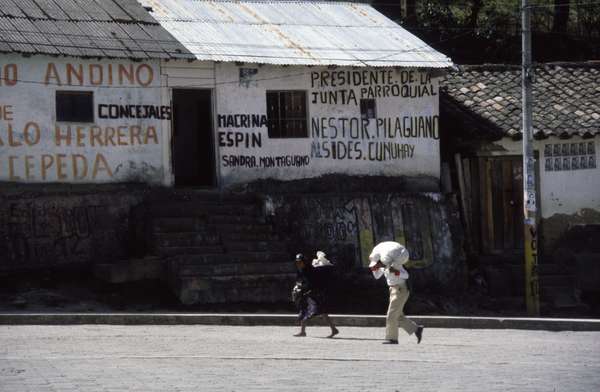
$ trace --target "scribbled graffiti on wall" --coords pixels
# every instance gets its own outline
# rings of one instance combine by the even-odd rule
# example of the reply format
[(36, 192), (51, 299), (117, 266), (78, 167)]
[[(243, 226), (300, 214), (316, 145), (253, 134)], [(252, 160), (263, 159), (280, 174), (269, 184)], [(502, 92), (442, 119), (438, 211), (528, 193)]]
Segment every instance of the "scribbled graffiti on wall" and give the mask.
[(373, 246), (378, 242), (393, 240), (406, 244), (410, 252), (411, 267), (424, 268), (433, 263), (435, 259), (434, 250), (443, 253), (445, 244), (451, 249), (448, 224), (443, 220), (445, 211), (436, 205), (432, 199), (423, 196), (409, 197), (394, 195), (386, 195), (381, 197), (374, 196), (349, 198), (337, 197), (305, 197), (287, 205), (291, 233), (295, 233), (297, 239), (313, 248), (334, 249), (338, 248), (353, 249), (353, 266), (368, 265), (368, 256)]
[(338, 194), (326, 195), (270, 195), (269, 208), (281, 232), (289, 233), (298, 251), (309, 252), (324, 250), (330, 259), (345, 271), (358, 271), (369, 265), (368, 257), (374, 245), (382, 241), (394, 240), (406, 245), (410, 254), (409, 268), (412, 282), (420, 288), (437, 290), (456, 289), (463, 281), (465, 266), (461, 249), (458, 216), (453, 214), (452, 202), (437, 194), (417, 194), (372, 193), (349, 197)]
[(127, 246), (129, 205), (125, 200), (120, 204), (98, 197), (88, 197), (89, 201), (80, 197), (57, 197), (53, 198), (28, 198), (3, 202), (0, 208), (0, 253), (1, 257), (0, 270), (22, 270), (57, 266), (63, 264), (85, 263), (105, 258), (120, 257), (127, 253)]

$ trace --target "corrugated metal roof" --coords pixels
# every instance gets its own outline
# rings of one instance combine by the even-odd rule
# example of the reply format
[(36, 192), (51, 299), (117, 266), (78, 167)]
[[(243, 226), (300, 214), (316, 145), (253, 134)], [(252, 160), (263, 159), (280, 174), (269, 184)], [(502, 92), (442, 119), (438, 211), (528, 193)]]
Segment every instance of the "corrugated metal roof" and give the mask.
[(194, 59), (193, 55), (171, 35), (135, 0), (0, 0), (0, 52), (35, 54), (66, 55), (75, 56), (144, 59), (153, 58), (160, 59), (181, 58)]
[(152, 7), (152, 15), (191, 52), (200, 60), (296, 65), (396, 66), (411, 67), (446, 68), (452, 66), (452, 61), (365, 3), (314, 1), (291, 1), (159, 0), (139, 0), (142, 4)]

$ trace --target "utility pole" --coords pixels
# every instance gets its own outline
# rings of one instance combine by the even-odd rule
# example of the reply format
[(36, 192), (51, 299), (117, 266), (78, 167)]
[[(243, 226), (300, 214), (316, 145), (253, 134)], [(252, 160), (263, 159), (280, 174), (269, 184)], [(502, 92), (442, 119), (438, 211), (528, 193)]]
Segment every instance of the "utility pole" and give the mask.
[(522, 0), (522, 108), (523, 174), (524, 208), (524, 232), (525, 280), (525, 290), (527, 311), (530, 316), (538, 316), (540, 312), (539, 303), (538, 258), (538, 245), (536, 189), (535, 162), (533, 147), (532, 122), (532, 88), (533, 76), (531, 46), (531, 28), (530, 11), (528, 0)]

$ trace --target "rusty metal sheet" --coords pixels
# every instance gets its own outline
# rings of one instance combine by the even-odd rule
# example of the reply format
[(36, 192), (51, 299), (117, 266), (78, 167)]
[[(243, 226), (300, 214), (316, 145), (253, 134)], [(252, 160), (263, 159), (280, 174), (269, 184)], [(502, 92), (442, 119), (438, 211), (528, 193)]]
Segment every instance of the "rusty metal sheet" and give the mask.
[(149, 58), (193, 58), (182, 45), (150, 16), (136, 0), (0, 0), (0, 19), (1, 17), (0, 52), (36, 53), (55, 55), (59, 54), (73, 56), (144, 59)]
[(75, 46), (75, 44), (69, 39), (69, 34), (62, 30), (58, 22), (49, 20), (38, 20), (35, 24), (36, 28), (53, 43), (60, 53), (67, 56), (82, 56), (83, 52)]
[(0, 0), (0, 16), (17, 17), (25, 17), (25, 16), (20, 9), (15, 3), (13, 0)]
[(68, 19), (67, 15), (63, 12), (61, 8), (52, 0), (33, 0), (44, 12), (50, 19), (60, 20), (64, 20)]
[(153, 58), (169, 58), (169, 55), (163, 50), (161, 46), (157, 44), (156, 40), (153, 38), (138, 25), (134, 24), (123, 24), (120, 26), (131, 42), (134, 42), (140, 50), (144, 52), (146, 57)]
[(111, 26), (115, 24), (111, 22), (80, 22), (76, 24), (81, 30), (83, 34), (88, 39), (93, 42), (96, 47), (103, 52), (106, 57), (129, 57), (129, 53), (119, 41), (111, 33)]
[(140, 5), (136, 0), (119, 0), (118, 4), (126, 13), (130, 15), (133, 20), (139, 21), (147, 23), (156, 23), (156, 20), (142, 7)]
[(79, 28), (78, 23), (69, 21), (57, 21), (57, 25), (62, 32), (68, 35), (69, 38), (75, 47), (81, 51), (83, 56), (90, 57), (105, 57), (104, 53), (96, 44), (93, 39), (89, 37)]
[[(120, 24), (112, 23), (111, 29), (111, 33), (114, 38), (118, 40), (125, 49), (130, 53), (129, 57), (132, 57), (138, 59), (145, 59), (150, 57), (141, 47), (136, 40), (131, 38), (128, 33), (123, 29), (130, 24)], [(156, 46), (155, 42), (152, 46)]]
[(73, 0), (78, 6), (85, 9), (86, 13), (90, 16), (92, 20), (101, 21), (112, 21), (112, 19), (108, 13), (101, 7), (95, 2), (90, 0)]
[(2, 36), (2, 42), (10, 46), (13, 52), (22, 53), (35, 53), (36, 51), (34, 47), (28, 43), (26, 38), (20, 33), (12, 23), (12, 19), (3, 17), (0, 20), (0, 36)]
[(365, 3), (314, 1), (266, 1), (142, 0), (142, 4), (152, 8), (151, 14), (199, 60), (234, 61), (276, 64), (421, 67), (432, 68), (447, 68), (452, 66), (451, 60)]
[(156, 41), (163, 51), (173, 58), (181, 58), (190, 59), (195, 58), (186, 47), (186, 45), (180, 44), (177, 40), (173, 40), (172, 36), (162, 27), (158, 25), (140, 25), (141, 28)]
[(132, 22), (135, 20), (128, 14), (112, 0), (89, 0), (94, 2), (98, 6), (108, 13), (112, 20), (117, 21)]
[(19, 31), (25, 40), (35, 48), (38, 53), (51, 54), (60, 54), (60, 51), (56, 48), (55, 44), (48, 39), (29, 19), (21, 18), (15, 18), (10, 21), (17, 31)]
[(85, 6), (82, 7), (73, 0), (60, 0), (56, 2), (57, 6), (67, 15), (69, 20), (93, 20), (88, 14)]
[(19, 0), (15, 2), (24, 14), (29, 18), (46, 18), (46, 16), (33, 0)]

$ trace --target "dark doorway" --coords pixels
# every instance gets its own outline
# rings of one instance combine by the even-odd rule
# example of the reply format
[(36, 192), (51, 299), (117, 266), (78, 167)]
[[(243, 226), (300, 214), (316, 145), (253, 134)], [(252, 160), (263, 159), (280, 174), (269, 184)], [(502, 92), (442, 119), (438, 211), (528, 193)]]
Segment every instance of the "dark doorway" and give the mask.
[(482, 202), (482, 226), (483, 242), (487, 251), (491, 253), (522, 253), (523, 245), (523, 191), (522, 160), (521, 156), (504, 156), (502, 157), (489, 157), (481, 158), (484, 171), (484, 190)]
[(173, 148), (173, 167), (175, 179), (175, 186), (185, 186), (212, 187), (216, 185), (213, 133), (213, 122), (211, 98), (211, 90), (189, 89), (174, 89), (173, 94), (173, 139), (172, 144)]

